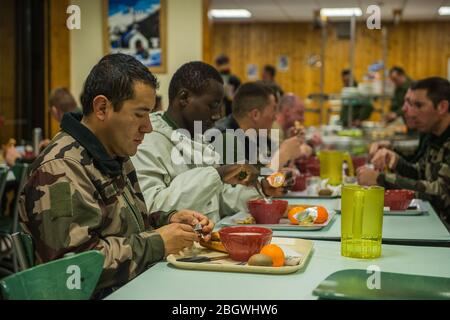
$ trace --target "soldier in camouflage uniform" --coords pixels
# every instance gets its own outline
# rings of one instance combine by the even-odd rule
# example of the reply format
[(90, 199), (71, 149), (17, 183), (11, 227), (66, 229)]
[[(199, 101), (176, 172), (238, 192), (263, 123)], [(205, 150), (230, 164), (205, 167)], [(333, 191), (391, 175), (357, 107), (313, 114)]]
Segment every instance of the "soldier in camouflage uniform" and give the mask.
[(408, 76), (403, 68), (395, 66), (390, 69), (389, 74), (390, 80), (394, 83), (395, 87), (394, 94), (391, 101), (391, 106), (390, 111), (385, 117), (388, 122), (394, 121), (398, 117), (403, 115), (403, 110), (402, 108), (404, 103), (404, 99), (407, 91), (411, 84), (412, 80)]
[(365, 168), (361, 168), (358, 173), (358, 180), (360, 184), (369, 185), (377, 184), (392, 189), (408, 189), (417, 191), (419, 197), (430, 201), (448, 227), (450, 223), (450, 96), (450, 83), (443, 78), (433, 77), (414, 82), (411, 87), (411, 104), (405, 104), (403, 108), (408, 117), (413, 121), (420, 132), (430, 134), (427, 147), (423, 156), (415, 163), (409, 163), (393, 151), (386, 149), (379, 149), (371, 161), (377, 169), (382, 170), (387, 167), (395, 173), (381, 173), (377, 171)]
[(149, 114), (155, 103), (157, 81), (147, 68), (131, 56), (117, 54), (104, 57), (92, 70), (86, 81), (81, 99), (83, 106), (83, 115), (71, 113), (64, 115), (61, 125), (61, 130), (32, 165), (30, 174), (20, 198), (20, 216), (22, 228), (33, 237), (37, 264), (63, 257), (65, 253), (98, 250), (105, 255), (104, 269), (96, 290), (121, 285), (170, 253), (175, 253), (199, 240), (191, 225), (201, 223), (205, 234), (212, 232), (213, 225), (205, 216), (193, 211), (184, 210), (180, 211), (148, 213), (137, 179), (136, 173), (129, 157), (135, 153), (145, 134), (152, 131)]

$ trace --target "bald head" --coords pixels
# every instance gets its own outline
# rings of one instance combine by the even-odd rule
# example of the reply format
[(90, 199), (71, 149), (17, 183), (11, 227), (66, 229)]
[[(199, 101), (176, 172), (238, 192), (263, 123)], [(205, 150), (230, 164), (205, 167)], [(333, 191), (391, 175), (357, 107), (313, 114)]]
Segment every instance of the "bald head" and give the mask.
[(281, 99), (279, 105), (279, 111), (280, 115), (278, 120), (284, 129), (287, 129), (295, 125), (295, 121), (299, 121), (303, 123), (304, 119), (304, 111), (305, 107), (303, 101), (296, 95), (292, 93), (286, 93)]

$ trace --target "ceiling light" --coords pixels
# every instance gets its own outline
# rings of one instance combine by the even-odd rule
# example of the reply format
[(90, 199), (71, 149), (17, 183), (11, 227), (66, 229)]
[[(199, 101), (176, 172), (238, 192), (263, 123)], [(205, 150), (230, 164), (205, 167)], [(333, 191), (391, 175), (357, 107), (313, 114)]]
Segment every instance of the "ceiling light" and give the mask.
[(439, 15), (450, 15), (450, 7), (448, 6), (444, 6), (440, 7), (438, 11), (439, 13)]
[(210, 16), (214, 18), (249, 18), (252, 16), (251, 12), (245, 9), (213, 9), (209, 11)]
[(321, 16), (334, 17), (342, 17), (361, 16), (362, 12), (360, 8), (323, 8), (319, 11)]

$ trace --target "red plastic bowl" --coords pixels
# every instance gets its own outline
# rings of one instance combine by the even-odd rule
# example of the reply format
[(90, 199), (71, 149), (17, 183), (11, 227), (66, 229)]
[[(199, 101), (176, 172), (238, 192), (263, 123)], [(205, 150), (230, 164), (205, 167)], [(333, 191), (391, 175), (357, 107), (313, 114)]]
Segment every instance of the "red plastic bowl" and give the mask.
[(308, 172), (313, 176), (320, 176), (320, 162), (318, 158), (314, 157), (310, 158), (309, 158), (306, 164), (306, 172)]
[(272, 238), (272, 230), (264, 227), (248, 226), (232, 226), (222, 228), (219, 232), (220, 238), (230, 256), (230, 258), (236, 261), (247, 261), (253, 255), (260, 252), (262, 247), (270, 243)]
[(401, 189), (402, 190), (387, 190), (385, 191), (384, 202), (384, 206), (390, 208), (390, 210), (397, 210), (401, 211), (406, 210), (409, 206), (412, 200), (414, 199), (415, 193), (414, 191)]
[(305, 174), (301, 174), (296, 177), (295, 183), (292, 187), (291, 190), (294, 191), (304, 191), (306, 188), (306, 179), (312, 176), (308, 173)]
[(288, 201), (282, 200), (273, 199), (271, 203), (267, 203), (264, 199), (259, 199), (257, 200), (251, 200), (247, 203), (250, 214), (254, 217), (257, 224), (278, 224), (281, 218), (285, 212), (288, 205)]
[(360, 167), (364, 166), (367, 162), (367, 156), (352, 156), (352, 160), (354, 169), (355, 171)]
[(296, 161), (296, 165), (299, 171), (303, 173), (308, 173), (312, 175), (313, 176), (320, 176), (320, 162), (318, 158), (316, 157), (310, 157), (306, 159), (300, 159)]

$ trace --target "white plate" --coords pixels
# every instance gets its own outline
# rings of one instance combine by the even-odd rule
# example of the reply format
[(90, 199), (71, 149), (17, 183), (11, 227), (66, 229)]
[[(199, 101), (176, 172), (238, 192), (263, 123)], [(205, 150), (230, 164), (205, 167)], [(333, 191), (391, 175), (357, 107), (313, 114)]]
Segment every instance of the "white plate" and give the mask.
[(295, 225), (291, 224), (289, 219), (285, 218), (280, 219), (280, 224), (240, 224), (235, 221), (238, 220), (243, 220), (251, 215), (247, 213), (240, 212), (232, 216), (224, 218), (220, 223), (223, 226), (257, 226), (269, 228), (273, 230), (284, 231), (308, 231), (319, 230), (327, 226), (333, 219), (336, 212), (332, 211), (329, 214), (328, 220), (322, 224), (300, 225)]
[[(420, 215), (425, 214), (428, 212), (424, 207), (422, 200), (418, 199), (413, 199), (411, 202), (410, 207), (415, 206), (418, 208), (416, 209), (412, 209), (401, 211), (391, 210), (387, 207), (384, 208), (384, 215), (408, 216)], [(338, 205), (338, 207), (334, 209), (337, 214), (341, 214), (341, 203), (339, 200)]]

